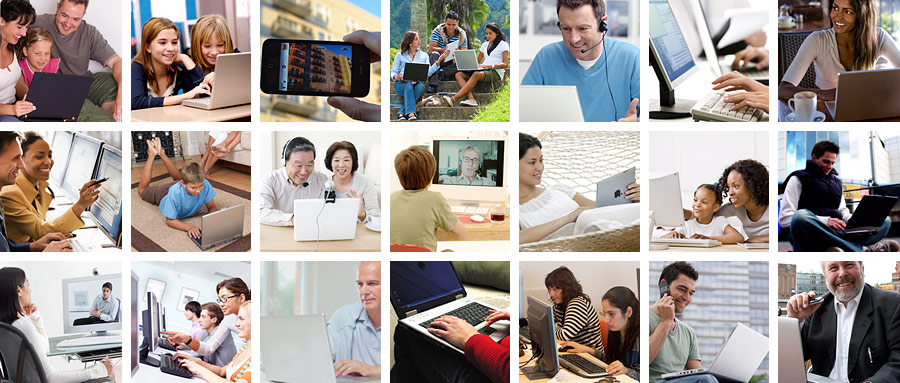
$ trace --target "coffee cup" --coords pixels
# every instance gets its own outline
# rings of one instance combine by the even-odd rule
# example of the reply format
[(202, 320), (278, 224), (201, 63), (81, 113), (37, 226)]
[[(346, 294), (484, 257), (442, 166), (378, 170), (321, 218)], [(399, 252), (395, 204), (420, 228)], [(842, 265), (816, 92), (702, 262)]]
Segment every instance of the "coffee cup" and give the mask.
[(815, 115), (817, 104), (817, 96), (815, 92), (809, 91), (795, 93), (793, 98), (789, 99), (788, 104), (790, 108), (795, 115), (798, 122), (808, 122), (812, 121)]
[(375, 228), (380, 230), (381, 224), (381, 217), (380, 212), (374, 212), (372, 213), (367, 215), (365, 219), (367, 223), (369, 223)]

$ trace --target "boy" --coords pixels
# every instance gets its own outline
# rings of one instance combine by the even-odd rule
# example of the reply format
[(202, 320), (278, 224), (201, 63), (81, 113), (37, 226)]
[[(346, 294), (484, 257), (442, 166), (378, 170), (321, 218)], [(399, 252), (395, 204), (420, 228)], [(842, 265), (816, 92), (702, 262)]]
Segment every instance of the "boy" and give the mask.
[[(160, 211), (166, 220), (166, 224), (170, 227), (187, 232), (191, 238), (200, 238), (200, 227), (182, 222), (181, 219), (193, 216), (199, 213), (202, 205), (206, 205), (208, 212), (213, 212), (218, 210), (213, 199), (216, 194), (211, 185), (205, 178), (203, 170), (197, 162), (190, 162), (179, 171), (163, 152), (159, 138), (147, 140), (148, 148), (148, 158), (139, 183), (138, 190), (139, 194), (144, 201), (159, 206)], [(152, 168), (156, 156), (160, 157), (174, 182), (158, 186), (149, 187), (152, 177)]]

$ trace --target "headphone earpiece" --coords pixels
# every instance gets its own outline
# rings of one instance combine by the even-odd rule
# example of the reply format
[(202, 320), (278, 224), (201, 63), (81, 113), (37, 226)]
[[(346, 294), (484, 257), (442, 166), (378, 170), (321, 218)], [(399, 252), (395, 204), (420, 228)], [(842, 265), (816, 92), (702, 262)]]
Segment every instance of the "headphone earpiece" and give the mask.
[(599, 29), (600, 33), (606, 33), (608, 30), (607, 21), (602, 18), (601, 17), (599, 25)]
[(286, 150), (287, 148), (293, 140), (297, 138), (295, 137), (286, 142), (283, 147), (282, 152), (283, 166), (286, 166), (287, 164), (288, 159), (286, 157)]

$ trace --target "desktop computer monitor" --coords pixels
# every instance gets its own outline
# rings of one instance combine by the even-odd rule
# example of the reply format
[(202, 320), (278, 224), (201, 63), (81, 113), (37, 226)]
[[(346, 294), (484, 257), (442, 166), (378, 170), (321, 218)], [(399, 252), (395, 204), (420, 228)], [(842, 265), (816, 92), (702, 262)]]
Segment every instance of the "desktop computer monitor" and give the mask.
[[(650, 61), (658, 80), (660, 93), (659, 110), (651, 111), (651, 118), (680, 117), (689, 117), (691, 108), (694, 103), (686, 101), (681, 103), (676, 102), (674, 89), (698, 70), (668, 0), (651, 0), (649, 9), (650, 19)], [(667, 116), (663, 113), (674, 113), (679, 115)], [(654, 117), (654, 111), (659, 115)]]
[(436, 173), (433, 178), (431, 190), (442, 193), (447, 199), (455, 200), (490, 201), (505, 201), (507, 186), (504, 175), (506, 170), (505, 157), (505, 139), (479, 138), (463, 137), (461, 138), (441, 138), (432, 140), (432, 151), (437, 163)]
[(653, 221), (654, 226), (681, 227), (684, 223), (684, 217), (679, 176), (679, 172), (674, 172), (654, 177), (651, 176), (649, 187), (649, 195), (651, 218)]
[(519, 273), (519, 318), (521, 319), (526, 318), (525, 309), (525, 303), (526, 299), (524, 295), (523, 280), (523, 272), (520, 268)]
[(101, 150), (100, 157), (96, 170), (91, 178), (97, 180), (108, 178), (99, 188), (100, 192), (98, 199), (90, 208), (90, 214), (92, 219), (101, 229), (113, 243), (117, 243), (121, 233), (122, 209), (122, 156), (120, 150), (108, 145), (103, 145)]
[(530, 295), (527, 299), (528, 304), (527, 313), (528, 324), (533, 355), (537, 358), (536, 365), (531, 367), (522, 368), (522, 372), (532, 380), (541, 376), (554, 377), (559, 370), (559, 364), (555, 334), (555, 327), (552, 306)]
[(139, 296), (139, 278), (133, 270), (131, 276), (131, 345), (131, 375), (134, 376), (139, 368), (139, 349), (140, 341), (138, 338), (138, 324), (139, 306), (138, 302)]
[(75, 135), (69, 154), (69, 159), (63, 179), (62, 186), (64, 192), (70, 199), (77, 200), (80, 194), (80, 190), (85, 183), (90, 180), (94, 173), (96, 163), (100, 153), (103, 142), (94, 138), (79, 133)]
[(62, 279), (63, 305), (63, 322), (65, 334), (74, 334), (92, 332), (118, 331), (122, 329), (121, 317), (122, 307), (121, 309), (123, 287), (121, 274), (110, 274), (66, 279)]
[(51, 169), (50, 176), (50, 180), (54, 187), (62, 185), (63, 180), (67, 165), (70, 150), (74, 136), (74, 132), (62, 131), (56, 131), (53, 136), (50, 145), (54, 161), (54, 165)]
[(143, 335), (148, 344), (150, 353), (151, 352), (155, 351), (158, 345), (160, 328), (160, 319), (159, 306), (155, 294), (149, 291), (146, 293), (147, 309), (142, 314), (143, 324), (142, 322)]

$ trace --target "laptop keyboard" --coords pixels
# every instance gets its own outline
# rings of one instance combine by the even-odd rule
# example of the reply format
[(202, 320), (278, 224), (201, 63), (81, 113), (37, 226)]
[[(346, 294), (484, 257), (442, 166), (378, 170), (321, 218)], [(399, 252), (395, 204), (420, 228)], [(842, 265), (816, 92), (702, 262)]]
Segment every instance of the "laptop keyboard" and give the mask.
[[(481, 304), (475, 302), (471, 302), (463, 306), (440, 315), (441, 316), (445, 316), (447, 315), (456, 317), (464, 320), (473, 326), (475, 326), (482, 323), (489, 314), (490, 308)], [(435, 317), (431, 319), (420, 323), (421, 326), (427, 329), (431, 327), (431, 323), (439, 317)]]
[(559, 355), (559, 360), (561, 365), (570, 370), (579, 370), (591, 375), (598, 374), (603, 374), (607, 371), (605, 368), (577, 354), (565, 353)]
[(724, 102), (724, 97), (735, 92), (729, 92), (727, 93), (722, 90), (717, 90), (709, 93), (692, 107), (691, 112), (695, 120), (721, 121), (730, 122), (756, 122), (763, 118), (766, 114), (763, 110), (746, 106), (736, 110), (729, 110), (736, 104)]

